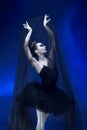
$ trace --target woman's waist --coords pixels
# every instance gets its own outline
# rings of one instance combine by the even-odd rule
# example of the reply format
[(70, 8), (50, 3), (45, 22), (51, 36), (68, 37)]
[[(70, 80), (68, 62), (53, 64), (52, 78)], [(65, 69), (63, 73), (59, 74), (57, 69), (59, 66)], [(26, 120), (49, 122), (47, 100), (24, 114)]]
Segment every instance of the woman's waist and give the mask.
[(52, 84), (42, 83), (35, 83), (37, 88), (39, 88), (43, 90), (50, 91), (55, 91), (57, 89), (56, 84)]
[(50, 91), (55, 91), (57, 89), (56, 84), (56, 83), (43, 82), (39, 82), (33, 81), (35, 82), (29, 82), (31, 83), (28, 82), (25, 87), (31, 87), (29, 88), (33, 87), (37, 87), (36, 88)]

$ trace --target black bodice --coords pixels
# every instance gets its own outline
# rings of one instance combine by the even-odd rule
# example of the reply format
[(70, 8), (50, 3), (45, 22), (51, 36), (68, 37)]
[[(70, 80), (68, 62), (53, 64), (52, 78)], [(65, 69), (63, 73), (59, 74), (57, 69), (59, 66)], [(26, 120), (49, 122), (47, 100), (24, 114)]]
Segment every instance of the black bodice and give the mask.
[(49, 67), (45, 66), (44, 66), (41, 71), (39, 75), (40, 75), (42, 82), (48, 82), (48, 80), (50, 84), (53, 83), (55, 84), (57, 80), (58, 76), (56, 69), (53, 68), (52, 71)]
[(57, 71), (54, 67), (52, 70), (48, 67), (46, 66), (44, 66), (41, 71), (39, 75), (40, 75), (42, 81), (42, 85), (43, 89), (47, 89), (52, 90), (50, 89), (54, 90), (52, 89), (57, 87), (55, 87), (56, 85), (57, 80), (58, 76)]

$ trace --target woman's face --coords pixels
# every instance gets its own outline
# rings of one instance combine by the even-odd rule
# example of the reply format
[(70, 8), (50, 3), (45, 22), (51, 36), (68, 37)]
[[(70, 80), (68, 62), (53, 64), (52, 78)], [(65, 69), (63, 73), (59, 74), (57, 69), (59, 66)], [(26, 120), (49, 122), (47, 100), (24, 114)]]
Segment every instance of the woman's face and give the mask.
[(47, 52), (46, 47), (47, 46), (42, 45), (44, 44), (39, 42), (36, 44), (36, 48), (38, 49), (35, 49), (39, 51), (39, 53), (43, 53), (43, 54)]

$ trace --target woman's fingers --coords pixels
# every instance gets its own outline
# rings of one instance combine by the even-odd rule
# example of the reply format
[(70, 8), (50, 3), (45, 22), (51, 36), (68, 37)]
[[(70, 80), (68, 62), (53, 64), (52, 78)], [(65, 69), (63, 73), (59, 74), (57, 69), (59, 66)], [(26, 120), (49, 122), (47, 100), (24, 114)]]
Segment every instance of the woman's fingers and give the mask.
[(43, 24), (44, 26), (48, 26), (47, 25), (51, 20), (49, 17), (49, 15), (45, 14)]
[(23, 26), (26, 26), (26, 24), (23, 24)]
[(26, 26), (27, 25), (23, 24), (23, 27), (26, 28)]
[(50, 17), (47, 21), (47, 23), (51, 21)]
[(29, 25), (27, 21), (26, 20), (26, 25)]
[(51, 18), (50, 20), (49, 15), (45, 14), (45, 19), (47, 23), (50, 21), (51, 21)]
[(26, 23), (22, 25), (27, 28), (28, 26), (29, 28), (29, 25), (27, 21), (26, 22)]
[(29, 26), (28, 22), (26, 21), (25, 25), (24, 23), (23, 26)]
[(28, 24), (27, 20), (26, 23), (27, 24)]
[(25, 26), (25, 24), (22, 25)]
[(45, 14), (45, 17), (46, 19), (49, 18), (49, 15)]
[(46, 17), (50, 16), (46, 14), (45, 14)]
[(27, 21), (26, 21), (24, 25), (23, 23), (23, 27), (28, 30), (29, 30), (29, 31), (33, 29), (29, 26), (29, 25)]

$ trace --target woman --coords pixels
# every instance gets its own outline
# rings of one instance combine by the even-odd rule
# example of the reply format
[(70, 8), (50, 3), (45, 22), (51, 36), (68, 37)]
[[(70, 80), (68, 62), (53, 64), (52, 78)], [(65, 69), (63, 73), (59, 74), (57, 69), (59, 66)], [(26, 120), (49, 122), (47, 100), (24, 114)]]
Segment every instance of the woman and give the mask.
[(24, 119), (18, 124), (22, 124), (25, 122), (24, 128), (23, 127), (19, 125), (19, 127), (15, 129), (17, 130), (18, 129), (20, 130), (25, 129), (25, 127), (28, 128), (28, 124), (26, 123), (27, 121), (24, 112), (24, 108), (28, 107), (32, 107), (36, 108), (37, 116), (37, 121), (36, 130), (44, 130), (44, 126), (47, 116), (51, 113), (57, 116), (57, 115), (66, 113), (70, 110), (74, 103), (62, 90), (56, 87), (56, 84), (58, 77), (57, 71), (54, 60), (55, 59), (56, 43), (55, 36), (53, 32), (49, 26), (48, 25), (51, 20), (49, 17), (50, 16), (45, 15), (44, 18), (43, 22), (43, 26), (45, 30), (48, 34), (50, 38), (51, 42), (51, 49), (50, 49), (48, 57), (44, 56), (47, 52), (47, 50), (43, 43), (34, 41), (30, 42), (30, 40), (32, 33), (32, 29), (28, 23), (27, 21), (24, 25), (23, 23), (24, 28), (28, 30), (28, 33), (26, 37), (23, 45), (25, 53), (27, 57), (29, 62), (33, 67), (34, 68), (41, 79), (41, 82), (31, 82), (26, 84), (22, 91), (18, 94), (16, 98), (16, 101), (19, 105), (16, 107), (20, 109), (17, 109), (17, 114), (21, 113), (20, 114), (20, 119)]
[[(28, 46), (30, 38), (32, 33), (32, 29), (26, 21), (26, 24), (23, 24), (25, 29), (27, 29), (29, 31), (25, 39), (24, 48), (27, 56), (32, 65), (38, 74), (41, 75), (42, 70), (46, 68), (46, 69), (50, 70), (48, 69), (48, 62), (51, 62), (51, 64), (49, 63), (50, 66), (49, 66), (52, 70), (52, 68), (54, 65), (54, 58), (53, 54), (54, 56), (55, 46), (55, 38), (53, 33), (49, 27), (48, 28), (47, 23), (52, 19), (47, 19), (48, 17), (49, 16), (45, 15), (43, 25), (46, 30), (47, 31), (49, 35), (52, 40), (52, 48), (49, 55), (49, 56), (48, 60), (44, 55), (47, 51), (46, 49), (46, 45), (45, 47), (41, 42), (33, 42), (31, 46), (32, 46), (31, 48), (33, 51), (34, 54), (35, 52), (38, 57), (38, 60), (35, 59), (32, 55), (30, 50)], [(41, 129), (42, 130), (44, 129), (44, 124), (48, 114), (46, 114), (42, 112), (38, 111), (38, 108), (37, 110), (37, 114), (38, 120), (36, 129), (39, 130)], [(40, 120), (41, 113), (42, 115), (42, 122), (40, 122), (41, 118)], [(44, 88), (48, 85), (46, 85), (41, 89), (46, 89)], [(42, 99), (43, 101), (43, 97), (41, 97)], [(38, 87), (38, 86), (39, 85), (35, 86)], [(43, 91), (45, 90), (41, 90)], [(37, 103), (36, 105), (38, 105)], [(41, 85), (42, 87), (42, 84)]]

